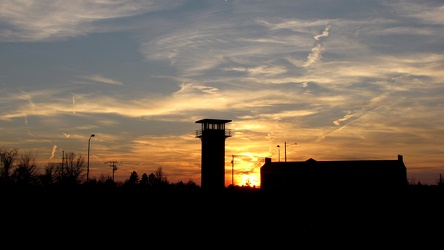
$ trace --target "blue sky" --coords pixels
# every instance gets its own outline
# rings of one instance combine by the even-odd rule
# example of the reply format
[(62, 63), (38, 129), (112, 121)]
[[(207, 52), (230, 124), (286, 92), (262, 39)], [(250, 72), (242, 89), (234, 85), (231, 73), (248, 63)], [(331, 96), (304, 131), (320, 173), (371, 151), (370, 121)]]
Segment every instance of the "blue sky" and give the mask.
[(116, 181), (127, 179), (132, 171), (150, 174), (161, 166), (170, 182), (193, 180), (200, 185), (200, 141), (194, 134), (201, 127), (195, 121), (206, 118), (233, 120), (226, 125), (234, 135), (226, 140), (226, 184), (231, 184), (232, 155), (249, 155), (235, 158), (235, 184), (260, 184), (259, 170), (266, 157), (283, 161), (285, 143), (287, 161), (322, 160), (397, 159), (397, 155), (403, 155), (410, 181), (435, 184), (444, 169), (444, 120), (442, 109), (444, 105), (444, 3), (440, 1), (402, 1), (312, 0), (308, 1), (222, 0), (91, 0), (75, 1), (53, 0), (3, 0), (0, 5), (0, 145), (37, 153), (42, 168), (49, 162), (60, 162), (63, 152), (74, 152), (86, 157), (89, 138), (91, 134), (90, 177), (111, 176), (113, 170), (106, 162), (117, 161)]

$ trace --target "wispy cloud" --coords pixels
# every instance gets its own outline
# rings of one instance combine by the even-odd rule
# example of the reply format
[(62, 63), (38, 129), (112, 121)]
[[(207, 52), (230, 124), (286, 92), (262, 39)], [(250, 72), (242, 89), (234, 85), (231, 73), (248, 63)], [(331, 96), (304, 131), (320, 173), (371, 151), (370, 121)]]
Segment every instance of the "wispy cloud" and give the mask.
[(112, 26), (106, 27), (99, 24), (93, 25), (94, 22), (138, 15), (144, 13), (170, 9), (181, 5), (185, 0), (171, 1), (166, 1), (148, 0), (144, 1), (136, 0), (107, 1), (95, 0), (78, 1), (46, 0), (35, 1), (29, 0), (23, 1), (5, 0), (0, 3), (1, 14), (0, 19), (3, 23), (7, 24), (0, 34), (0, 39), (4, 41), (35, 41), (55, 39), (63, 39), (78, 36), (82, 36), (95, 31), (99, 32), (120, 29)]
[(318, 40), (318, 42), (321, 38), (326, 37), (329, 35), (329, 30), (331, 26), (329, 25), (323, 30), (322, 34), (321, 34), (314, 36), (315, 40)]
[(433, 24), (442, 25), (444, 22), (444, 17), (442, 14), (444, 10), (444, 4), (440, 1), (421, 2), (421, 3), (413, 1), (404, 1), (402, 2), (388, 2), (383, 4), (394, 8), (395, 12), (402, 16), (411, 17), (417, 18), (425, 23), (429, 24)]
[(122, 82), (118, 81), (105, 77), (101, 75), (92, 75), (90, 76), (83, 76), (82, 78), (95, 82), (100, 83), (115, 85), (123, 85)]
[(339, 126), (341, 123), (342, 122), (346, 121), (353, 117), (353, 114), (348, 114), (346, 115), (342, 118), (338, 119), (332, 122), (336, 125)]
[(321, 53), (323, 49), (321, 45), (319, 44), (318, 44), (314, 47), (313, 47), (310, 53), (307, 58), (306, 62), (302, 65), (305, 67), (307, 67), (315, 63), (320, 60), (321, 56)]

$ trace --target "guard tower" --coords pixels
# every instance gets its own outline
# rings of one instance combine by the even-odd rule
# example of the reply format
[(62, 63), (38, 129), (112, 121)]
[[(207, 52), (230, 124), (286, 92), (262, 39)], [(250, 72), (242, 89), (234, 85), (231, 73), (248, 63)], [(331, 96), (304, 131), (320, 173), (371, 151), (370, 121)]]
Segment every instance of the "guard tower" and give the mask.
[(220, 190), (224, 190), (225, 186), (225, 139), (231, 136), (231, 131), (225, 129), (225, 124), (232, 121), (231, 120), (213, 119), (203, 119), (195, 122), (196, 123), (201, 123), (201, 129), (196, 131), (196, 138), (200, 138), (202, 142), (201, 157), (201, 189), (215, 191)]

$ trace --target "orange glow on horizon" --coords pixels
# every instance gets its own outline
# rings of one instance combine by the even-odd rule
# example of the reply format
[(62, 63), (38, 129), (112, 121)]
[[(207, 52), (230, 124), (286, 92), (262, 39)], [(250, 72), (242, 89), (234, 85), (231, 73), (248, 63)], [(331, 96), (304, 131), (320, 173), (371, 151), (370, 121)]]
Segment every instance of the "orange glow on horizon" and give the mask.
[(260, 168), (264, 163), (262, 159), (266, 157), (259, 157), (252, 153), (247, 152), (234, 155), (226, 155), (227, 160), (229, 160), (230, 164), (227, 164), (225, 169), (226, 175), (226, 180), (227, 186), (233, 184), (233, 181), (235, 186), (241, 186), (260, 187)]

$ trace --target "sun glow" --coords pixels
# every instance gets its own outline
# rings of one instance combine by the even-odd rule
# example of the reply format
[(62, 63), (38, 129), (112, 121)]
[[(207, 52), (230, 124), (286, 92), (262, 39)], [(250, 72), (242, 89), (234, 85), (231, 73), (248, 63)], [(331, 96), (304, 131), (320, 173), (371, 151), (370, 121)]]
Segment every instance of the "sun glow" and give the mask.
[(227, 180), (230, 185), (234, 182), (234, 186), (241, 186), (260, 187), (260, 167), (264, 164), (259, 159), (261, 158), (254, 155), (255, 154), (247, 153), (243, 153), (238, 155), (230, 155), (231, 165), (228, 172), (228, 165), (226, 171), (228, 180)]
[(260, 178), (258, 174), (254, 173), (250, 174), (242, 174), (240, 178), (241, 178), (241, 186), (258, 187), (260, 186)]

